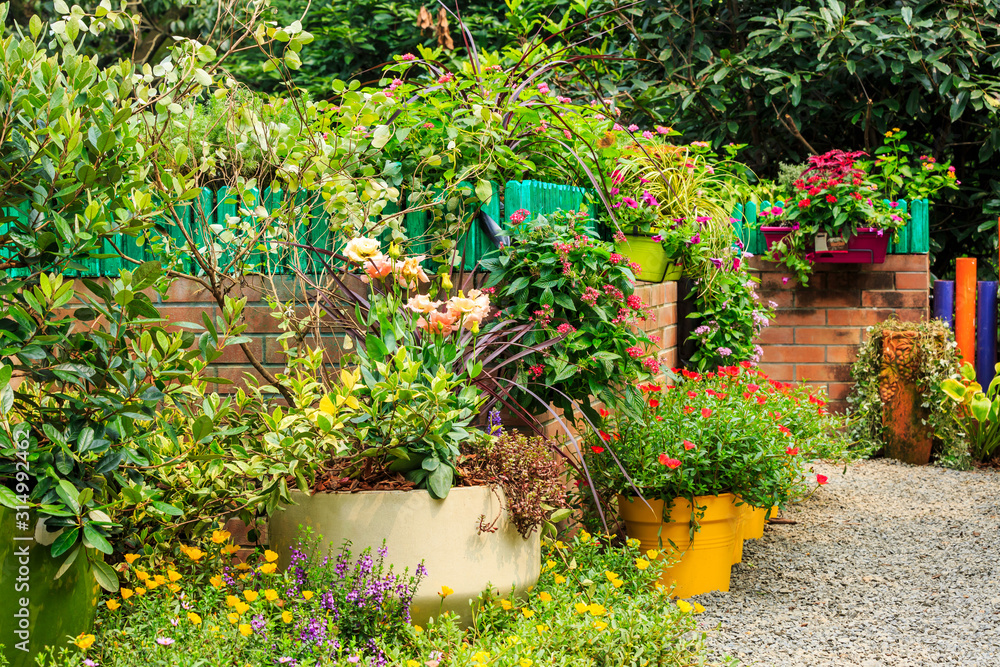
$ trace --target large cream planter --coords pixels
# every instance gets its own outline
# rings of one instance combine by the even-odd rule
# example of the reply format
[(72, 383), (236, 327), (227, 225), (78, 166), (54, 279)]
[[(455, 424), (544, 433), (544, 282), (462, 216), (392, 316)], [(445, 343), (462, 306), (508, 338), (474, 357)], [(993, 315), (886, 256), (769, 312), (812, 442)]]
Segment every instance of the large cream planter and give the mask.
[[(346, 539), (352, 541), (352, 558), (368, 547), (379, 548), (384, 539), (388, 550), (387, 560), (399, 572), (408, 567), (411, 574), (422, 560), (428, 572), (411, 604), (411, 621), (421, 625), (444, 610), (459, 613), (465, 626), (471, 621), (470, 602), (491, 586), (507, 596), (513, 586), (518, 593), (523, 593), (537, 581), (540, 571), (540, 538), (537, 530), (525, 541), (507, 518), (502, 490), (484, 486), (453, 488), (445, 500), (434, 500), (425, 490), (403, 491), (373, 491), (306, 495), (300, 492), (291, 493), (295, 503), (274, 514), (269, 520), (269, 545), (279, 556), (279, 565), (288, 567), (291, 548), (298, 542), (298, 526), (309, 527), (323, 538), (321, 545), (339, 548)], [(498, 516), (495, 533), (479, 532), (480, 519), (484, 515), (488, 523)], [(455, 591), (442, 602), (439, 593), (444, 585)]]

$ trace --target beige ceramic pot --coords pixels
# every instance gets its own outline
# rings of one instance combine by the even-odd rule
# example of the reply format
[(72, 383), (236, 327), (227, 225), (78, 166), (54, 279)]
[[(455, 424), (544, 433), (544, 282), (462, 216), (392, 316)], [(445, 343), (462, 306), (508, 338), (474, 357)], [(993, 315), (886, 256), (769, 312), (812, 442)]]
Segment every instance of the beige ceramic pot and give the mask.
[[(483, 487), (453, 488), (445, 500), (434, 500), (425, 490), (403, 491), (375, 491), (306, 495), (299, 492), (291, 493), (296, 505), (288, 506), (271, 517), (268, 528), (270, 548), (279, 553), (279, 565), (286, 568), (290, 559), (290, 547), (296, 545), (299, 525), (311, 528), (323, 538), (321, 544), (339, 548), (346, 539), (352, 542), (352, 557), (356, 557), (365, 547), (379, 548), (384, 538), (388, 551), (387, 561), (398, 571), (408, 567), (411, 573), (422, 560), (428, 572), (411, 605), (412, 622), (422, 624), (442, 610), (458, 612), (466, 625), (471, 621), (470, 602), (491, 585), (507, 596), (513, 586), (520, 594), (537, 581), (540, 571), (540, 543), (538, 530), (527, 539), (521, 537), (506, 515), (502, 490)], [(487, 523), (498, 517), (495, 532), (479, 532), (480, 519), (484, 515)], [(454, 591), (442, 602), (439, 593), (444, 585)]]

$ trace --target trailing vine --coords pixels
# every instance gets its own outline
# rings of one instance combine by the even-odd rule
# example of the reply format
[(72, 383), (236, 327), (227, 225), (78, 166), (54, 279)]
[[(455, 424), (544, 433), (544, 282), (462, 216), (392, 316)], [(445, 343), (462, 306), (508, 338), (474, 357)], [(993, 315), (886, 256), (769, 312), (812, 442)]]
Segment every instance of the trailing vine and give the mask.
[(884, 322), (868, 328), (866, 341), (861, 347), (851, 373), (857, 383), (848, 399), (851, 416), (849, 431), (850, 439), (870, 455), (882, 448), (884, 428), (882, 423), (883, 405), (879, 391), (883, 332), (915, 331), (919, 335), (917, 344), (922, 352), (918, 374), (918, 388), (922, 397), (921, 406), (927, 409), (927, 418), (922, 422), (929, 427), (934, 440), (933, 453), (939, 465), (965, 470), (970, 467), (971, 461), (965, 434), (953, 420), (948, 409), (947, 397), (940, 387), (945, 378), (958, 378), (960, 363), (959, 354), (953, 333), (943, 320), (937, 319), (927, 322), (903, 322), (893, 316)]

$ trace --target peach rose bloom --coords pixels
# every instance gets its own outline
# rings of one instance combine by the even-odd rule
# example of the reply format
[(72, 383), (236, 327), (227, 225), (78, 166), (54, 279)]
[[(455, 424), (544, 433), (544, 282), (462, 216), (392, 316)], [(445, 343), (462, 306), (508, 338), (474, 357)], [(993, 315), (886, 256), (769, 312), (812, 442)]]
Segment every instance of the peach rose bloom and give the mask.
[(345, 253), (352, 262), (361, 263), (369, 259), (381, 254), (379, 241), (377, 239), (362, 237), (357, 237), (347, 242), (345, 249)]
[(425, 294), (421, 294), (409, 298), (406, 304), (407, 308), (416, 313), (428, 314), (437, 309), (443, 303), (440, 301), (433, 301)]
[(419, 283), (425, 283), (430, 281), (420, 264), (423, 260), (425, 256), (416, 256), (408, 258), (393, 268), (399, 285), (408, 289), (416, 289)]
[(445, 335), (451, 334), (454, 329), (455, 318), (451, 313), (434, 310), (429, 313), (430, 321), (426, 320), (422, 317), (418, 319), (417, 326), (424, 330)]

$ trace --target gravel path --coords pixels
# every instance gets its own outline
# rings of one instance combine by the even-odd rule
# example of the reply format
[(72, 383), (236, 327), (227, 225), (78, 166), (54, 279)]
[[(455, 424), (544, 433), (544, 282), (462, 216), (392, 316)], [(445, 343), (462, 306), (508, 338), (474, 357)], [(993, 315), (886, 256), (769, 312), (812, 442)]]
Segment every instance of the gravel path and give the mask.
[(706, 608), (699, 625), (709, 633), (709, 646), (716, 656), (730, 655), (747, 665), (823, 667), (834, 666), (889, 667), (920, 667), (925, 665), (1000, 666), (1000, 474), (994, 471), (960, 472), (933, 467), (915, 467), (882, 460), (854, 463), (844, 475), (841, 468), (819, 464), (816, 471), (829, 476), (829, 483), (808, 500), (784, 512), (783, 518), (798, 521), (793, 525), (769, 525), (762, 540), (747, 541), (742, 564), (734, 566), (730, 592), (701, 595), (697, 598)]

